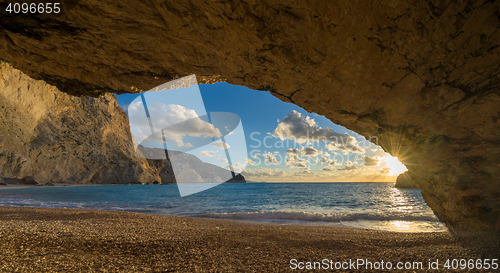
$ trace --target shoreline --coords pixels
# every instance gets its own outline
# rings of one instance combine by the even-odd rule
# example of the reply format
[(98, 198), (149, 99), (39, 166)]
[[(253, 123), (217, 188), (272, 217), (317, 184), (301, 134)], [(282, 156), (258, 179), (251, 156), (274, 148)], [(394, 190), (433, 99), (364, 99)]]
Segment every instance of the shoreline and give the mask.
[(215, 271), (290, 271), (290, 260), (307, 261), (363, 259), (374, 262), (383, 260), (394, 262), (422, 262), (426, 267), (428, 260), (495, 258), (498, 253), (491, 249), (480, 254), (478, 249), (459, 242), (450, 232), (422, 233), (405, 233), (371, 230), (343, 227), (251, 224), (228, 220), (146, 214), (142, 213), (78, 209), (61, 209), (0, 206), (0, 233), (2, 237), (0, 251), (2, 255), (0, 270), (4, 272), (17, 270), (46, 272), (61, 271), (100, 271), (107, 270), (112, 272), (135, 271), (196, 271), (200, 272)]
[[(149, 215), (173, 217), (183, 217), (188, 218), (221, 221), (230, 221), (239, 223), (260, 225), (281, 226), (308, 226), (342, 228), (364, 230), (383, 231), (397, 233), (438, 233), (443, 232), (448, 233), (449, 229), (437, 231), (414, 231), (394, 230), (372, 227), (367, 227), (351, 225), (339, 220), (338, 222), (317, 221), (313, 221), (297, 219), (263, 218), (258, 219), (246, 218), (222, 218), (206, 216), (186, 215), (177, 215), (161, 214), (153, 212), (145, 212), (137, 210), (126, 210), (110, 209), (98, 208), (54, 207), (27, 206), (19, 205), (0, 205), (0, 207), (24, 208), (57, 209), (70, 209), (90, 211), (117, 212), (135, 213)], [(396, 220), (367, 220), (365, 221), (382, 222), (400, 221)], [(425, 221), (415, 220), (410, 222), (427, 222)], [(444, 225), (444, 223), (438, 222), (440, 223)]]

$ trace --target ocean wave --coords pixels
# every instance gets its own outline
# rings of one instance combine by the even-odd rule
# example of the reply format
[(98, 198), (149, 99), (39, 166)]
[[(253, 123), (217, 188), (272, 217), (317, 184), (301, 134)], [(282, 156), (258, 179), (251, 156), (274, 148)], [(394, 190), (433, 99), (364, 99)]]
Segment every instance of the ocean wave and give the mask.
[(350, 221), (365, 220), (388, 221), (418, 221), (439, 222), (438, 218), (434, 216), (416, 215), (387, 215), (364, 213), (342, 214), (337, 214), (317, 213), (301, 211), (302, 212), (280, 211), (259, 211), (257, 212), (243, 212), (221, 213), (198, 214), (197, 217), (222, 219), (241, 220), (253, 220), (257, 221), (262, 220), (302, 221), (311, 222), (335, 222)]

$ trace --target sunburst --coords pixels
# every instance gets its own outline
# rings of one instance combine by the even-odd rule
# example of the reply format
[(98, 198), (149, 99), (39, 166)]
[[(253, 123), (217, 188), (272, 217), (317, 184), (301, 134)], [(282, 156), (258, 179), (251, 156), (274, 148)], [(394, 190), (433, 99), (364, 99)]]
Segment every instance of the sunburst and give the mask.
[(392, 175), (398, 175), (405, 172), (407, 170), (406, 166), (399, 161), (397, 157), (393, 157), (393, 156), (388, 155), (384, 157), (386, 164), (389, 168), (389, 174)]

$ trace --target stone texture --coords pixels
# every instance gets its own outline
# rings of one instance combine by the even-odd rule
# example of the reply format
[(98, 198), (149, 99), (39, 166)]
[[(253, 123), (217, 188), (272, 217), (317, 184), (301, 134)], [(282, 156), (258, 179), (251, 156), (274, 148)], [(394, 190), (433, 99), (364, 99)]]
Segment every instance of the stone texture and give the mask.
[(62, 92), (42, 81), (33, 80), (18, 70), (12, 68), (9, 64), (3, 63), (0, 67), (0, 148), (0, 177), (6, 177), (11, 179), (4, 179), (5, 183), (13, 184), (58, 183), (82, 184), (93, 183), (149, 183), (160, 179), (157, 174), (157, 170), (149, 166), (146, 160), (136, 155), (131, 139), (126, 115), (118, 105), (114, 94), (108, 94), (99, 98), (83, 97), (75, 97)]
[(207, 83), (221, 80), (255, 89), (268, 90), (282, 100), (294, 103), (368, 137), (375, 135), (384, 149), (404, 162), (427, 202), (440, 219), (455, 229), (494, 230), (496, 221), (500, 221), (500, 72), (500, 40), (499, 1), (313, 1), (236, 1), (226, 2), (153, 0), (146, 3), (138, 0), (110, 1), (81, 0), (72, 10), (56, 19), (40, 19), (2, 14), (0, 37), (0, 56), (34, 78), (44, 80), (71, 94), (99, 95), (108, 92), (135, 92), (148, 89), (175, 78), (195, 73), (199, 81)]
[(34, 178), (33, 176), (25, 176), (21, 178), (9, 178), (3, 177), (1, 178), (3, 186), (4, 185), (11, 185), (9, 184), (16, 185), (38, 185), (38, 183)]
[(395, 186), (397, 188), (417, 188), (416, 184), (413, 181), (409, 176), (408, 172), (406, 172), (404, 173), (399, 175), (397, 178)]

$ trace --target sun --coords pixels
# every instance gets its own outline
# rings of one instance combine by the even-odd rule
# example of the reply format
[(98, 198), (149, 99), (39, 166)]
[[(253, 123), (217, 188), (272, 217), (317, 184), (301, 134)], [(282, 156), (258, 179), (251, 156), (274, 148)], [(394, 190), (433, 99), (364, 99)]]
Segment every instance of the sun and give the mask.
[(383, 159), (385, 159), (386, 164), (389, 168), (389, 174), (392, 175), (398, 175), (405, 172), (407, 170), (406, 166), (399, 161), (397, 157), (387, 156)]

